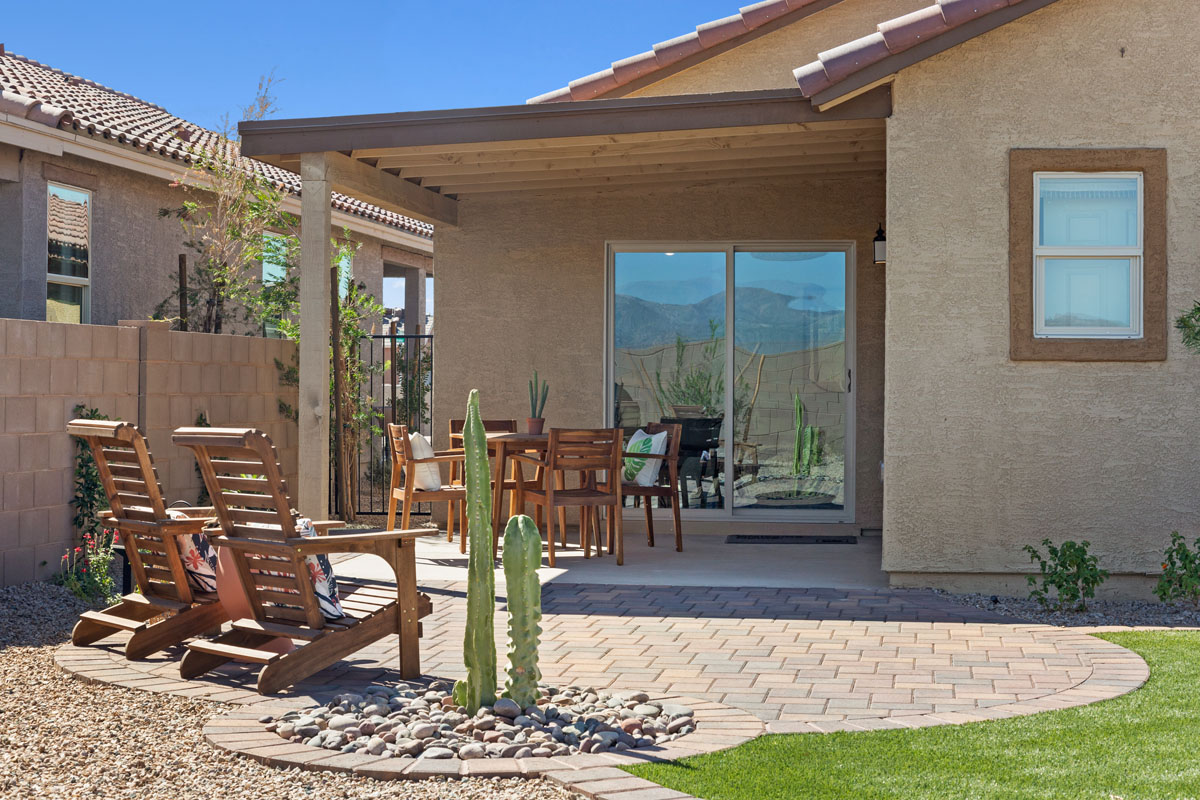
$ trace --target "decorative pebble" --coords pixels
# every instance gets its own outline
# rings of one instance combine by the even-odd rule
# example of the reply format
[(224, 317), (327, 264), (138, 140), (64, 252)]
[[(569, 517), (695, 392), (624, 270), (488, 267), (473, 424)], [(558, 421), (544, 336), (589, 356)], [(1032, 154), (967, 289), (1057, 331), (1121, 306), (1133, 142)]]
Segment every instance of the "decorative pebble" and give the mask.
[(651, 703), (649, 694), (638, 692), (598, 692), (589, 687), (540, 688), (539, 704), (521, 707), (509, 698), (500, 698), (471, 717), (453, 701), (449, 682), (434, 681), (423, 687), (407, 684), (391, 687), (372, 685), (362, 694), (340, 693), (324, 706), (287, 712), (264, 723), (285, 739), (346, 753), (399, 758), (460, 759), (553, 757), (584, 753), (621, 752), (675, 740), (695, 729), (694, 710), (684, 705)]

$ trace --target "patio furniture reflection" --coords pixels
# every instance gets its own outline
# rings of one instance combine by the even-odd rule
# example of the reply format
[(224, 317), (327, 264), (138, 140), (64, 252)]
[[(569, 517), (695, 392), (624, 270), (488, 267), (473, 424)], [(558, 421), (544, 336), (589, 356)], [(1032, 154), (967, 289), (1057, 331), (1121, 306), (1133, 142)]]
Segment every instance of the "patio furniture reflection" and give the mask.
[(684, 508), (690, 508), (689, 476), (695, 480), (700, 508), (705, 508), (708, 495), (704, 482), (707, 473), (712, 485), (713, 493), (719, 508), (721, 496), (718, 451), (723, 417), (678, 417), (661, 419), (661, 423), (667, 425), (677, 425), (681, 428), (678, 457), (678, 468), (680, 497)]

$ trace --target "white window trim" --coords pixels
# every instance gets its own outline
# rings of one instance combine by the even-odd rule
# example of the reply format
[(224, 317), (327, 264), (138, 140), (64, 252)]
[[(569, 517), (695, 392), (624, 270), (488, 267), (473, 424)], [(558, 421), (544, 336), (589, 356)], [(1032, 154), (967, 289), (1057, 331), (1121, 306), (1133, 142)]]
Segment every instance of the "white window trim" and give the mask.
[[(1074, 172), (1040, 171), (1034, 173), (1033, 204), (1033, 334), (1035, 338), (1100, 339), (1141, 339), (1144, 334), (1143, 309), (1144, 219), (1145, 198), (1143, 173), (1135, 171), (1119, 172)], [(1137, 188), (1137, 245), (1133, 247), (1076, 247), (1042, 246), (1040, 226), (1041, 218), (1041, 182), (1043, 178), (1104, 179), (1108, 178), (1135, 179)], [(1045, 326), (1045, 260), (1096, 259), (1128, 259), (1130, 263), (1130, 326), (1126, 328), (1063, 328)]]
[[(45, 216), (48, 225), (50, 212), (49, 208), (51, 188), (55, 187), (66, 190), (86, 194), (88, 198), (87, 210), (88, 248), (88, 277), (84, 278), (51, 273), (47, 267), (46, 272), (48, 285), (53, 284), (74, 286), (83, 288), (80, 312), (80, 324), (90, 324), (90, 291), (91, 277), (93, 273), (92, 216), (94, 201), (94, 192), (90, 189), (54, 181), (47, 181), (46, 196), (46, 209)], [(49, 239), (49, 231), (47, 231), (47, 242)]]

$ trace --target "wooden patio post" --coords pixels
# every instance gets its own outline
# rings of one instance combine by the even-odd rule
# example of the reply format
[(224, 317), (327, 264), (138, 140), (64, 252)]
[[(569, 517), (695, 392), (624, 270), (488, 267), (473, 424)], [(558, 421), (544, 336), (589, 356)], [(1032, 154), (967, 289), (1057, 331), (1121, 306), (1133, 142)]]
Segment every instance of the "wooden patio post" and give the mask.
[(328, 519), (330, 480), (330, 364), (331, 320), (329, 315), (331, 248), (331, 190), (325, 153), (303, 153), (301, 157), (301, 178), (300, 331), (298, 424), (299, 430), (297, 503), (302, 512), (314, 519)]

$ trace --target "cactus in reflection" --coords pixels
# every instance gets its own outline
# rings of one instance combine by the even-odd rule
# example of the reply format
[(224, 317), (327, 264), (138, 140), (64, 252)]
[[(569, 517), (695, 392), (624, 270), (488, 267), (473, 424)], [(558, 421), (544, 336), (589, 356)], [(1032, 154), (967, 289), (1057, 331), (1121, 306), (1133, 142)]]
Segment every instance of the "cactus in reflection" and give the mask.
[(541, 560), (541, 536), (533, 520), (523, 514), (509, 518), (504, 537), (503, 565), (506, 584), (509, 616), (508, 637), (508, 677), (503, 694), (525, 708), (535, 704), (538, 696), (538, 683), (541, 677), (538, 665), (538, 646), (541, 629), (541, 591), (537, 573)]
[(804, 424), (804, 417), (805, 409), (800, 396), (797, 392), (794, 396), (794, 409), (795, 433), (793, 455), (792, 474), (798, 477), (809, 477), (814, 467), (820, 464), (822, 460), (822, 447), (820, 443), (820, 430), (817, 426)]
[(475, 714), (481, 705), (490, 705), (495, 702), (497, 682), (497, 659), (494, 636), (495, 588), (494, 564), (492, 552), (491, 503), (490, 473), (485, 430), (480, 413), (478, 390), (472, 390), (469, 395), (468, 408), (463, 431), (467, 513), (468, 560), (467, 622), (464, 640), (464, 662), (467, 673), (466, 679), (456, 682), (452, 696), (457, 704), (466, 707), (468, 714)]

